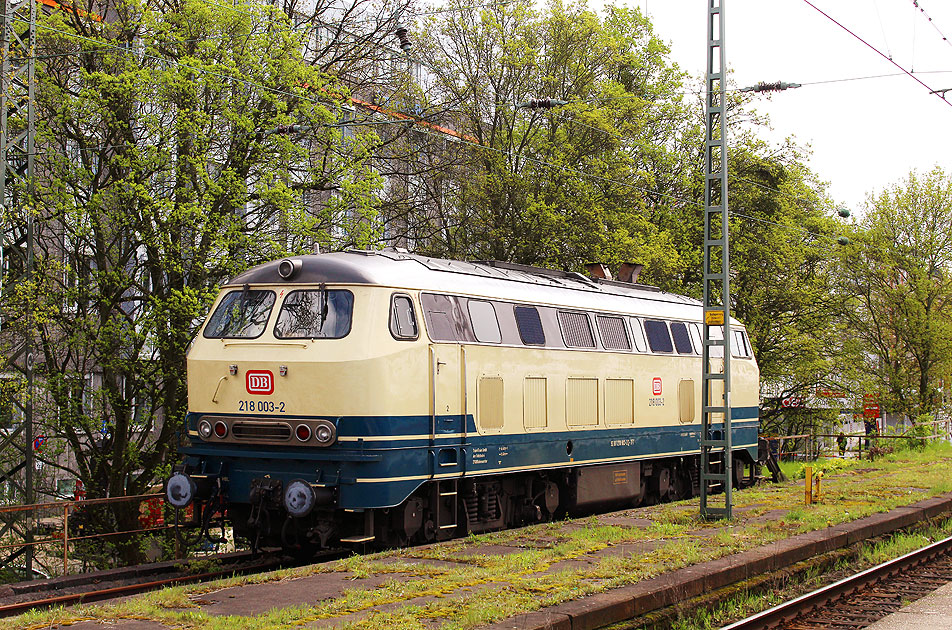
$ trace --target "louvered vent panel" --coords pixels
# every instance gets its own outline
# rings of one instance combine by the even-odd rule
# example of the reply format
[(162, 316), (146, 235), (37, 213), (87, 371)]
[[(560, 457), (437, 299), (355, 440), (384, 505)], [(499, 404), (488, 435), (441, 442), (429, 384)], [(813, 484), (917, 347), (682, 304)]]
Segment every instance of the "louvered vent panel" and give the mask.
[(607, 379), (605, 383), (605, 403), (606, 423), (611, 424), (634, 424), (634, 383), (632, 379)]
[(479, 379), (478, 392), (478, 421), (483, 429), (497, 429), (503, 427), (504, 419), (504, 380), (499, 377), (483, 377)]
[(524, 425), (527, 429), (532, 428), (534, 429), (547, 427), (547, 379), (540, 377), (527, 377), (524, 382)]
[(569, 378), (566, 382), (566, 421), (569, 426), (586, 426), (598, 424), (598, 380), (593, 378)]

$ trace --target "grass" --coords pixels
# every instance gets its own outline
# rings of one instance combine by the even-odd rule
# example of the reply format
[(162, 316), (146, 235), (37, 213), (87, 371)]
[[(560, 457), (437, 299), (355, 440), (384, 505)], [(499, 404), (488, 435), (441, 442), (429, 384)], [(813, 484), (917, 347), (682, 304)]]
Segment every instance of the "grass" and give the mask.
[[(502, 618), (643, 580), (674, 569), (731, 554), (796, 534), (867, 516), (952, 490), (952, 446), (931, 444), (927, 449), (890, 455), (874, 462), (857, 462), (824, 470), (822, 502), (803, 506), (803, 481), (763, 485), (734, 494), (734, 518), (730, 521), (703, 521), (698, 515), (698, 499), (628, 511), (628, 515), (651, 523), (643, 527), (620, 525), (618, 519), (597, 516), (463, 538), (442, 544), (353, 557), (337, 562), (163, 590), (114, 604), (35, 612), (0, 622), (0, 629), (43, 628), (84, 619), (106, 620), (124, 618), (151, 620), (176, 628), (239, 628), (245, 630), (288, 628), (360, 612), (341, 628), (434, 629), (467, 630)], [(333, 571), (347, 577), (347, 586), (336, 598), (279, 609), (248, 617), (208, 615), (196, 601), (228, 587), (304, 578)], [(420, 560), (449, 560), (452, 564), (426, 564)]]

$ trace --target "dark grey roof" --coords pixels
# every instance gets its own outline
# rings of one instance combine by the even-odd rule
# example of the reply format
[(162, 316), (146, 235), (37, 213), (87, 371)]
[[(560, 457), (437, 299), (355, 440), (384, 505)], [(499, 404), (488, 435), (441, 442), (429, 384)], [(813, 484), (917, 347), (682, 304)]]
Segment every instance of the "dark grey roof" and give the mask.
[[(478, 286), (484, 289), (494, 286), (505, 293), (519, 292), (519, 285), (533, 285), (540, 288), (586, 292), (590, 295), (634, 297), (660, 302), (698, 305), (697, 301), (684, 296), (664, 292), (649, 286), (591, 279), (578, 273), (544, 269), (495, 261), (468, 262), (426, 257), (393, 250), (376, 251), (354, 251), (291, 257), (293, 261), (300, 261), (300, 270), (288, 281), (278, 275), (279, 260), (250, 269), (234, 278), (227, 285), (302, 283), (366, 284), (427, 290), (461, 290)], [(533, 291), (534, 299), (542, 299), (543, 294)]]

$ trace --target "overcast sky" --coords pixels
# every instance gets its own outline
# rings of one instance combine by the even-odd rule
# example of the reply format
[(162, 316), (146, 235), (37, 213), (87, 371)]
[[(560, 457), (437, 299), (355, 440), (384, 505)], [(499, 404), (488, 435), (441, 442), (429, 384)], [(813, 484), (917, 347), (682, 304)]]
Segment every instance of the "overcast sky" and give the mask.
[[(829, 192), (835, 200), (859, 212), (868, 194), (904, 179), (912, 169), (927, 171), (937, 164), (952, 173), (952, 90), (946, 103), (802, 0), (724, 0), (727, 63), (738, 86), (779, 80), (804, 84), (798, 89), (759, 97), (757, 110), (769, 115), (773, 129), (769, 136), (776, 141), (791, 136), (812, 148), (811, 166), (821, 179), (830, 183)], [(826, 0), (810, 1), (934, 89), (952, 88), (952, 0)], [(650, 16), (660, 37), (671, 44), (673, 58), (682, 68), (699, 77), (705, 72), (707, 0), (627, 0), (628, 6), (638, 6)], [(900, 74), (894, 77), (845, 81), (841, 80), (885, 74)], [(930, 23), (920, 10), (933, 19)]]

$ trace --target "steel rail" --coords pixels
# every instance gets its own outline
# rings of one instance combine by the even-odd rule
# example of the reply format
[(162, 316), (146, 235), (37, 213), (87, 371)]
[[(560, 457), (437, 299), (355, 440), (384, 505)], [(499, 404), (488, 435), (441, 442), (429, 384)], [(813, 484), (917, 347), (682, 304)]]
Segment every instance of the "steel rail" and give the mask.
[(791, 622), (803, 613), (812, 611), (887, 578), (925, 563), (952, 551), (952, 537), (949, 537), (821, 588), (789, 601), (724, 627), (720, 630), (761, 630), (779, 627), (783, 624)]
[(119, 596), (135, 594), (177, 583), (210, 579), (227, 574), (234, 574), (234, 570), (220, 571), (170, 578), (154, 581), (127, 585), (91, 591), (51, 597), (38, 600), (27, 601), (4, 605), (0, 606), (0, 618), (11, 616), (39, 608), (103, 600)]
[[(273, 570), (289, 566), (297, 566), (341, 558), (348, 554), (341, 550), (332, 550), (309, 557), (305, 560), (285, 557), (266, 557), (252, 565), (239, 566), (252, 554), (241, 552), (226, 565), (215, 571), (196, 574), (180, 575), (144, 582), (139, 582), (37, 599), (31, 598), (25, 601), (0, 605), (0, 618), (12, 616), (38, 608), (105, 600), (121, 596), (131, 595), (175, 584), (203, 581), (228, 576)], [(142, 567), (127, 567), (128, 571), (117, 575), (115, 570), (108, 571), (111, 583), (142, 577)], [(95, 572), (82, 575), (95, 580)]]

